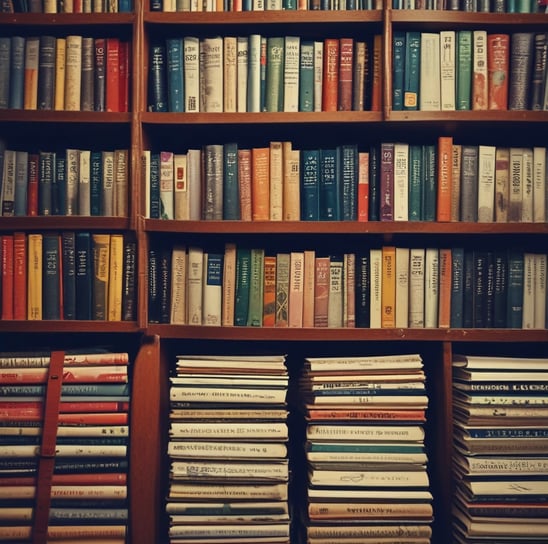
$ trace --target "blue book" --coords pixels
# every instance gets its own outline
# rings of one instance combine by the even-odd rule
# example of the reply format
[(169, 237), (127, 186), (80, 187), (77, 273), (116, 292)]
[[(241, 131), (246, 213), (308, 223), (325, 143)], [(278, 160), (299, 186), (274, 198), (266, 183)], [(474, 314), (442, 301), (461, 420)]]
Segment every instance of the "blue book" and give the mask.
[(132, 12), (133, 8), (131, 0), (119, 0), (118, 7), (118, 11), (122, 13), (125, 13)]
[(523, 252), (516, 250), (511, 250), (508, 254), (508, 274), (507, 297), (506, 319), (507, 327), (521, 329), (523, 324), (523, 299), (524, 277), (524, 257)]
[(302, 41), (301, 46), (299, 64), (300, 79), (299, 84), (299, 111), (306, 112), (310, 112), (314, 110), (314, 45), (312, 41)]
[(463, 292), (463, 319), (462, 328), (473, 328), (473, 313), (474, 301), (473, 297), (474, 291), (474, 259), (473, 253), (470, 249), (464, 252), (464, 269)]
[(20, 36), (11, 36), (11, 51), (10, 74), (9, 108), (12, 109), (23, 109), (24, 103), (24, 65), (25, 43), (25, 38)]
[(160, 153), (151, 153), (150, 162), (150, 211), (149, 215), (151, 219), (160, 219)]
[(150, 58), (151, 60), (149, 76), (150, 80), (148, 106), (150, 111), (155, 112), (164, 112), (168, 111), (167, 102), (166, 63), (166, 50), (164, 45), (160, 44), (152, 44), (150, 52)]
[(11, 60), (11, 39), (7, 36), (0, 36), (0, 109), (9, 109), (9, 103)]
[(403, 110), (404, 73), (405, 71), (405, 47), (406, 33), (403, 31), (399, 31), (395, 30), (393, 34), (393, 44), (392, 51), (393, 55), (392, 62), (392, 110), (397, 111)]
[(338, 149), (320, 149), (320, 167), (319, 220), (335, 221), (340, 220), (340, 194), (339, 161)]
[(356, 144), (346, 144), (341, 146), (339, 152), (341, 171), (340, 177), (341, 181), (341, 219), (345, 221), (355, 221), (357, 218), (357, 196), (358, 174), (358, 149)]
[(66, 173), (66, 156), (60, 153), (55, 155), (55, 162), (56, 166), (55, 171), (55, 176), (52, 187), (52, 199), (53, 215), (66, 215), (66, 203), (67, 201), (66, 196), (67, 192)]
[(61, 319), (61, 309), (60, 274), (61, 269), (59, 236), (57, 234), (45, 233), (43, 236), (43, 268), (42, 291), (42, 297), (43, 311), (42, 315), (44, 320), (57, 320)]
[(452, 259), (451, 283), (450, 324), (450, 328), (462, 328), (463, 326), (464, 283), (464, 250), (461, 246), (456, 248), (453, 248), (451, 253)]
[(92, 259), (91, 236), (89, 232), (77, 232), (75, 243), (76, 253), (75, 257), (76, 261), (76, 269), (75, 282), (77, 302), (76, 307), (76, 319), (81, 320), (90, 320), (92, 317), (92, 292), (93, 288), (92, 284), (93, 264)]
[(415, 31), (406, 32), (405, 41), (404, 79), (403, 86), (403, 110), (417, 110), (419, 101), (420, 62), (420, 32)]
[(320, 174), (319, 157), (320, 153), (319, 150), (301, 150), (301, 220), (310, 221), (319, 221), (319, 186)]
[(409, 181), (408, 204), (408, 215), (410, 221), (422, 221), (422, 186), (423, 179), (422, 168), (423, 164), (422, 155), (422, 146), (418, 144), (411, 144), (409, 147)]
[(68, 320), (72, 320), (76, 319), (76, 239), (75, 232), (69, 231), (64, 231), (61, 236), (62, 238), (61, 246), (62, 250), (62, 256), (61, 260), (62, 264), (63, 319)]
[(167, 95), (168, 111), (173, 112), (184, 112), (184, 79), (183, 42), (182, 38), (168, 38), (166, 42), (167, 70)]
[(90, 157), (90, 212), (92, 216), (102, 216), (102, 191), (103, 177), (102, 172), (103, 168), (102, 153), (101, 151), (92, 151)]
[(15, 186), (14, 209), (14, 216), (27, 216), (28, 172), (28, 151), (16, 151), (15, 176)]
[(506, 316), (507, 296), (508, 272), (508, 268), (507, 252), (504, 250), (494, 252), (494, 289), (493, 302), (494, 306), (493, 313), (494, 319), (493, 326), (496, 328), (507, 328)]
[(238, 173), (238, 144), (232, 142), (223, 145), (223, 166), (224, 170), (223, 179), (224, 186), (222, 191), (223, 197), (223, 219), (230, 220), (237, 220), (241, 219), (240, 208), (240, 197)]

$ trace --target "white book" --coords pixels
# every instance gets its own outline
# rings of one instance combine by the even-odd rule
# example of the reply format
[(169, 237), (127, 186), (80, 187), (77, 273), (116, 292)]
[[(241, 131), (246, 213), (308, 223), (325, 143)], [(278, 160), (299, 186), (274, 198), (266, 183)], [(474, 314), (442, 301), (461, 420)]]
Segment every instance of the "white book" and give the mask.
[(478, 222), (493, 222), (495, 214), (494, 200), (495, 194), (495, 178), (496, 150), (496, 146), (479, 145), (478, 158)]
[(261, 93), (260, 89), (261, 85), (261, 63), (260, 59), (261, 55), (261, 35), (257, 34), (251, 34), (249, 37), (248, 52), (248, 67), (247, 90), (247, 112), (260, 112), (261, 108)]
[(546, 159), (547, 147), (533, 147), (533, 222), (546, 222), (547, 218), (546, 213), (547, 177), (547, 172), (546, 167), (547, 163)]
[(535, 281), (534, 277), (535, 265), (535, 254), (528, 252), (524, 252), (523, 257), (523, 299), (522, 322), (522, 329), (530, 329), (534, 328), (535, 308)]
[(424, 328), (438, 328), (439, 291), (439, 252), (437, 248), (426, 248), (425, 254), (424, 309)]
[(265, 9), (265, 1), (263, 0), (252, 0), (252, 10), (255, 11), (264, 11)]
[(456, 31), (445, 30), (440, 32), (440, 54), (441, 106), (441, 111), (452, 111), (456, 109)]
[(81, 81), (82, 59), (82, 36), (71, 35), (66, 37), (65, 83), (65, 110), (70, 111), (79, 111), (81, 100)]
[(184, 45), (184, 83), (185, 105), (185, 112), (199, 112), (200, 102), (200, 77), (199, 62), (200, 48), (199, 39), (196, 37), (185, 36), (183, 39)]
[(179, 220), (188, 220), (190, 216), (189, 203), (188, 176), (187, 155), (177, 153), (173, 155), (173, 162), (174, 204), (174, 219)]
[(522, 195), (521, 218), (521, 222), (528, 223), (533, 221), (534, 196), (533, 177), (533, 152), (532, 148), (523, 148), (522, 165)]
[(79, 173), (78, 196), (78, 215), (85, 216), (91, 216), (90, 176), (91, 172), (90, 165), (91, 150), (80, 150), (79, 155)]
[(187, 298), (188, 302), (187, 309), (187, 323), (190, 325), (202, 325), (202, 301), (203, 291), (202, 287), (203, 277), (203, 249), (191, 246), (188, 250), (187, 290)]
[(249, 56), (248, 40), (248, 36), (239, 36), (237, 39), (237, 112), (247, 112), (248, 63), (248, 54)]
[(209, 326), (221, 326), (222, 298), (222, 281), (223, 259), (221, 254), (213, 253), (203, 253), (203, 268), (202, 272), (203, 276), (202, 285), (203, 292), (202, 297), (202, 325)]
[(370, 328), (381, 328), (382, 295), (382, 249), (370, 249), (370, 280), (371, 284), (370, 303)]
[(285, 36), (284, 61), (284, 106), (283, 111), (288, 112), (299, 112), (299, 79), (300, 41), (300, 37), (296, 36)]
[(237, 112), (237, 38), (234, 36), (223, 37), (223, 112)]
[(422, 248), (410, 248), (409, 279), (409, 328), (424, 328), (424, 317), (425, 263), (425, 250)]
[(483, 30), (473, 30), (473, 41), (472, 48), (473, 52), (472, 87), (472, 110), (484, 110), (488, 109), (488, 82), (487, 59), (487, 31)]
[(188, 180), (189, 202), (189, 219), (195, 221), (201, 219), (201, 202), (202, 197), (201, 178), (201, 149), (189, 149), (187, 152), (187, 170)]
[(186, 309), (187, 269), (188, 264), (187, 261), (188, 257), (186, 251), (186, 247), (182, 245), (175, 245), (172, 250), (171, 263), (171, 296), (170, 319), (170, 324), (186, 324)]
[(420, 110), (425, 111), (436, 111), (441, 109), (441, 91), (440, 68), (440, 33), (422, 32), (420, 43), (420, 77), (419, 90)]
[(522, 209), (523, 173), (523, 152), (524, 148), (514, 147), (510, 147), (510, 179), (508, 201), (508, 222), (520, 222), (522, 215)]
[(396, 303), (395, 324), (396, 328), (408, 328), (409, 322), (409, 271), (410, 249), (403, 247), (396, 247)]
[(265, 5), (265, 10), (275, 10), (273, 11), (282, 10), (283, 8), (283, 4), (282, 0), (266, 0)]
[(409, 217), (408, 212), (409, 176), (409, 144), (395, 142), (394, 148), (394, 221), (408, 221)]
[(270, 152), (269, 171), (270, 175), (269, 194), (269, 205), (270, 209), (269, 218), (272, 221), (281, 221), (283, 218), (283, 169), (284, 161), (283, 150), (281, 141), (270, 141)]
[(173, 152), (167, 151), (162, 151), (160, 154), (160, 219), (174, 219), (174, 196), (173, 192), (174, 188), (174, 173)]
[[(79, 186), (80, 150), (71, 148), (65, 151), (66, 161), (66, 215), (78, 215), (78, 190)], [(103, 155), (103, 180), (110, 179), (110, 174), (112, 174), (112, 182), (114, 175), (114, 161), (112, 152), (112, 164), (105, 164), (105, 158)], [(103, 215), (113, 215), (112, 210), (106, 209), (103, 205)], [(106, 189), (103, 186), (103, 194)], [(112, 213), (106, 213), (110, 211)]]
[(145, 191), (145, 218), (150, 218), (150, 174), (151, 150), (143, 150), (141, 157), (141, 187), (144, 187)]
[(224, 70), (223, 61), (223, 37), (214, 37), (212, 38), (204, 38), (200, 43), (200, 58), (203, 62), (203, 70), (199, 77), (203, 77), (203, 94), (200, 99), (200, 111), (209, 112), (223, 112), (223, 90), (224, 86), (223, 81)]
[(5, 149), (4, 153), (3, 178), (1, 200), (1, 216), (14, 216), (15, 191), (15, 182), (16, 158), (17, 152), (14, 150)]
[(314, 41), (314, 111), (322, 111), (323, 75), (323, 53), (324, 45), (322, 41)]
[(537, 329), (542, 329), (546, 328), (546, 304), (547, 286), (546, 273), (548, 256), (544, 253), (535, 254), (534, 267), (534, 282), (535, 302), (534, 321), (533, 326)]

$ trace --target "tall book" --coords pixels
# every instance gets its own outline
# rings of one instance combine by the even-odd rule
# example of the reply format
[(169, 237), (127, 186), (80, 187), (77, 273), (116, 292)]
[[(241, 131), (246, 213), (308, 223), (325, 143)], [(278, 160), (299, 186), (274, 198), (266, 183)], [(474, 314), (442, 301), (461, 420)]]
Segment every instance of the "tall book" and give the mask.
[(472, 83), (473, 51), (472, 47), (473, 37), (471, 30), (464, 29), (458, 31), (456, 36), (457, 40), (456, 57), (457, 72), (456, 95), (456, 110), (470, 110), (472, 102), (471, 97)]
[(91, 234), (87, 232), (77, 232), (75, 242), (76, 255), (75, 256), (76, 261), (75, 265), (76, 269), (75, 285), (76, 289), (76, 319), (83, 320), (88, 320), (92, 319), (92, 303), (93, 281), (93, 258), (91, 240)]
[(188, 250), (187, 295), (187, 324), (192, 325), (201, 325), (203, 313), (203, 280), (204, 258), (204, 253), (203, 249), (192, 245)]
[(66, 57), (65, 80), (65, 110), (70, 111), (79, 111), (81, 103), (82, 51), (82, 36), (78, 35), (70, 35), (66, 37)]
[(267, 37), (266, 81), (265, 111), (272, 112), (279, 112), (283, 111), (284, 103), (284, 52), (285, 48), (284, 37), (276, 36)]
[(27, 287), (27, 320), (41, 320), (43, 315), (43, 304), (42, 293), (43, 283), (42, 279), (43, 271), (43, 238), (42, 234), (29, 233), (28, 238), (28, 263), (27, 278), (28, 282)]
[(3, 234), (0, 239), (0, 251), (1, 261), (0, 268), (1, 288), (0, 292), (1, 306), (1, 314), (2, 320), (14, 320), (14, 236), (9, 234)]
[(24, 66), (24, 85), (23, 90), (24, 102), (23, 100), (25, 110), (36, 110), (38, 103), (38, 80), (39, 58), (39, 37), (35, 36), (25, 37)]
[(344, 261), (342, 255), (332, 255), (330, 258), (329, 273), (329, 282), (327, 324), (328, 327), (333, 328), (342, 327), (344, 317), (343, 313), (344, 295), (344, 270), (343, 265)]
[(92, 317), (95, 320), (107, 320), (108, 314), (108, 301), (109, 283), (110, 261), (110, 234), (102, 233), (92, 233), (93, 277), (92, 306), (93, 310)]
[(276, 270), (277, 264), (275, 255), (264, 255), (264, 262), (263, 303), (263, 313), (262, 326), (267, 327), (275, 327), (276, 307)]
[(276, 312), (275, 327), (288, 327), (289, 323), (289, 297), (290, 275), (290, 253), (277, 253), (276, 292)]
[(444, 30), (440, 32), (440, 105), (442, 111), (452, 111), (456, 109), (456, 71), (457, 67), (456, 60), (456, 32), (453, 30)]
[(223, 261), (222, 284), (222, 326), (234, 326), (234, 314), (236, 283), (236, 259), (237, 253), (236, 244), (231, 242), (225, 244), (225, 249)]
[(400, 142), (394, 143), (394, 153), (393, 194), (393, 217), (394, 221), (407, 221), (409, 218), (409, 144)]
[(410, 248), (409, 281), (409, 328), (422, 328), (425, 326), (424, 315), (425, 293), (425, 249), (421, 248)]
[(300, 56), (301, 40), (299, 36), (284, 36), (284, 52), (283, 75), (283, 106), (282, 111), (289, 112), (295, 112), (299, 111), (299, 98), (300, 76), (299, 63), (300, 65)]
[(109, 321), (122, 321), (122, 315), (123, 276), (124, 272), (124, 235), (113, 232), (110, 237), (109, 272), (107, 299), (107, 315), (106, 319)]
[(437, 157), (437, 195), (436, 218), (438, 222), (447, 222), (451, 221), (452, 174), (453, 137), (449, 136), (438, 136)]
[(255, 221), (268, 221), (270, 217), (270, 151), (269, 147), (254, 147), (251, 151), (252, 158), (251, 167), (251, 180), (252, 188), (251, 192), (252, 204), (252, 219)]
[(13, 293), (17, 293), (17, 296), (13, 296), (13, 318), (16, 320), (22, 320), (27, 319), (27, 278), (28, 274), (27, 265), (28, 257), (27, 240), (27, 236), (25, 232), (17, 231), (13, 234), (14, 243), (13, 256)]
[(424, 284), (424, 328), (438, 328), (439, 304), (439, 250), (436, 248), (426, 248), (425, 253), (425, 269)]
[(199, 112), (200, 104), (200, 82), (199, 59), (200, 51), (199, 38), (192, 36), (185, 36), (183, 39), (184, 65), (184, 112)]
[(328, 311), (330, 280), (330, 258), (326, 256), (317, 256), (315, 260), (314, 313), (314, 327), (328, 327)]
[(288, 141), (282, 142), (283, 156), (283, 200), (283, 220), (288, 221), (297, 221), (301, 219), (300, 188), (300, 151), (292, 149), (292, 144)]
[(495, 222), (507, 222), (508, 218), (509, 177), (510, 177), (509, 167), (510, 155), (510, 151), (508, 147), (498, 147), (497, 145), (495, 155)]
[(353, 104), (352, 96), (355, 43), (353, 38), (342, 37), (339, 41), (338, 81), (337, 99), (339, 111), (351, 111)]
[(480, 222), (493, 222), (495, 214), (495, 183), (496, 161), (496, 146), (480, 145), (478, 151), (478, 187), (477, 191), (478, 197), (478, 205), (477, 220)]
[(420, 76), (421, 40), (420, 33), (416, 31), (407, 31), (405, 37), (405, 57), (404, 74), (403, 97), (403, 110), (417, 110), (419, 107), (419, 96)]
[(336, 38), (325, 38), (323, 48), (323, 73), (322, 96), (322, 111), (337, 111), (338, 107), (338, 90), (340, 47), (340, 41)]
[(381, 318), (382, 314), (382, 278), (382, 249), (372, 248), (369, 253), (370, 267), (370, 328), (381, 328), (382, 324)]
[(461, 196), (460, 217), (461, 221), (473, 222), (477, 221), (477, 183), (478, 161), (479, 150), (477, 145), (462, 145), (461, 187)]
[(223, 58), (223, 38), (219, 36), (207, 37), (200, 40), (200, 78), (202, 78), (202, 91), (200, 95), (200, 111), (209, 112), (223, 112), (223, 91), (224, 87), (223, 78), (224, 71)]
[(534, 32), (513, 32), (510, 37), (510, 65), (509, 72), (510, 80), (509, 85), (508, 110), (527, 110), (529, 107), (530, 84), (532, 72), (533, 55), (534, 47)]

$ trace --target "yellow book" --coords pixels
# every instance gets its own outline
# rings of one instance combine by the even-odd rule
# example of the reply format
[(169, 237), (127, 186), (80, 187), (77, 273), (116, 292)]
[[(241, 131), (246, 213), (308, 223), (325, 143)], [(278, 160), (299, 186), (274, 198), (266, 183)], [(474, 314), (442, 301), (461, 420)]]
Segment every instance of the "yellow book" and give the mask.
[(170, 323), (175, 324), (186, 324), (186, 292), (187, 258), (186, 247), (183, 245), (175, 245), (172, 250), (171, 267), (171, 298)]
[(110, 255), (110, 234), (96, 233), (92, 235), (94, 275), (93, 280), (92, 307), (92, 318), (96, 320), (106, 320), (108, 308), (108, 293), (109, 275), (110, 267), (109, 263)]
[(123, 258), (124, 240), (122, 234), (111, 234), (110, 239), (109, 272), (108, 277), (107, 321), (121, 321), (122, 317), (122, 296), (123, 274)]
[(27, 302), (27, 316), (29, 320), (42, 320), (42, 272), (43, 238), (41, 234), (28, 234), (28, 267)]
[(381, 303), (381, 328), (395, 328), (396, 289), (396, 248), (393, 246), (384, 246), (382, 249), (382, 280)]
[(65, 109), (65, 74), (66, 52), (66, 38), (56, 38), (55, 79), (54, 110), (61, 111)]
[(129, 174), (129, 154), (128, 149), (118, 149), (114, 151), (115, 169), (114, 206), (114, 215), (118, 217), (128, 217), (128, 188), (129, 182), (128, 178)]

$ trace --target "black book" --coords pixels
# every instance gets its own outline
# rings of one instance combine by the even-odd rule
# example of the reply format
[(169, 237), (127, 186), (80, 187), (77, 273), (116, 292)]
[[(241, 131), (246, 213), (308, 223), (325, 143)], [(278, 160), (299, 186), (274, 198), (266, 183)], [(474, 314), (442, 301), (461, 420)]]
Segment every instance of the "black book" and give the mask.
[(94, 53), (95, 57), (94, 76), (94, 84), (93, 88), (94, 94), (94, 111), (105, 111), (106, 91), (106, 62), (105, 49), (106, 45), (105, 38), (96, 38), (94, 42)]
[(76, 239), (75, 232), (68, 231), (62, 233), (62, 259), (63, 297), (63, 318), (66, 320), (72, 320), (76, 319)]
[(42, 298), (43, 310), (42, 315), (44, 320), (57, 320), (61, 319), (61, 294), (60, 287), (61, 283), (60, 278), (61, 269), (60, 262), (60, 242), (58, 234), (43, 234), (43, 273)]
[(56, 38), (53, 36), (43, 36), (39, 37), (39, 53), (38, 76), (38, 109), (43, 110), (54, 110), (55, 86), (55, 68), (56, 46)]
[(122, 321), (135, 321), (137, 317), (136, 306), (136, 267), (137, 245), (135, 239), (130, 235), (126, 235), (124, 242), (123, 281), (122, 288)]
[(166, 63), (166, 52), (165, 45), (159, 44), (153, 44), (151, 47), (151, 60), (150, 75), (149, 110), (153, 112), (163, 112), (167, 111), (167, 96)]
[(91, 309), (92, 299), (92, 258), (91, 237), (89, 232), (78, 232), (75, 239), (76, 253), (76, 273), (75, 277), (76, 293), (76, 319), (81, 320), (90, 320), (92, 313)]
[(363, 328), (368, 328), (370, 325), (370, 270), (369, 253), (365, 251), (365, 253), (358, 255), (356, 261), (356, 269), (355, 273), (356, 281), (356, 299), (355, 303), (356, 321), (356, 327)]

